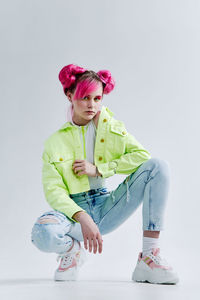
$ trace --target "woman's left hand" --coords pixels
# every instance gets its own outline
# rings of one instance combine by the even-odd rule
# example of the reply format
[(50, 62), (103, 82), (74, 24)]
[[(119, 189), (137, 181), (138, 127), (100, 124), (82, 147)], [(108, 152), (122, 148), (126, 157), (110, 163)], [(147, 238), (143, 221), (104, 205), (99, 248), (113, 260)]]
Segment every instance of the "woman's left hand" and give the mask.
[(96, 166), (86, 160), (75, 160), (73, 164), (72, 163), (72, 168), (75, 174), (79, 176), (83, 175), (84, 174), (85, 174), (92, 177), (96, 177), (97, 175), (97, 173)]

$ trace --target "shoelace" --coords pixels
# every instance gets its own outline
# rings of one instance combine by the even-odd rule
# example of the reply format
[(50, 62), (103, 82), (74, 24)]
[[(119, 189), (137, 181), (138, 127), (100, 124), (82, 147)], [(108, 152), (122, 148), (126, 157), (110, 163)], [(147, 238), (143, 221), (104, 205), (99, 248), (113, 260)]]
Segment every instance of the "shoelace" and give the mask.
[(158, 263), (159, 265), (168, 266), (169, 268), (169, 265), (167, 261), (165, 260), (167, 259), (162, 258), (160, 255), (160, 248), (157, 248), (152, 251), (153, 256), (155, 256), (156, 263)]
[(76, 250), (78, 251), (70, 251), (69, 253), (61, 254), (58, 255), (56, 260), (58, 261), (63, 258), (65, 260), (66, 260), (70, 257), (71, 257), (75, 256), (73, 255), (80, 252), (80, 250)]
[[(60, 265), (59, 264), (59, 269), (62, 268), (60, 269), (65, 269), (73, 265), (73, 266), (78, 266), (80, 261), (80, 250), (76, 251), (78, 252), (74, 252), (66, 255), (65, 256), (61, 255), (58, 256), (57, 261), (61, 258)], [(73, 264), (73, 260), (75, 259), (76, 263), (75, 265)]]
[(59, 259), (63, 259), (63, 261), (67, 260), (65, 261), (70, 260), (67, 258), (72, 257), (74, 256), (74, 254), (78, 253), (78, 256), (80, 256), (80, 251), (81, 247), (79, 242), (79, 249), (77, 250), (74, 249), (74, 239), (73, 242), (70, 252), (68, 249), (68, 252), (61, 254), (60, 253), (57, 257), (57, 261), (59, 261)]

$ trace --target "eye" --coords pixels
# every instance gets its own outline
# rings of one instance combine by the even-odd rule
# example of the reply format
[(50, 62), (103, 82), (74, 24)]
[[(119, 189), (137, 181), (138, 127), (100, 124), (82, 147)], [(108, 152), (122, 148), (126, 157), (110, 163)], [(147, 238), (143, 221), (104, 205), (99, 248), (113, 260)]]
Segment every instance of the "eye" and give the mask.
[[(82, 100), (85, 100), (90, 98), (87, 96), (83, 97)], [(102, 99), (98, 98), (95, 98), (95, 101), (100, 101)]]

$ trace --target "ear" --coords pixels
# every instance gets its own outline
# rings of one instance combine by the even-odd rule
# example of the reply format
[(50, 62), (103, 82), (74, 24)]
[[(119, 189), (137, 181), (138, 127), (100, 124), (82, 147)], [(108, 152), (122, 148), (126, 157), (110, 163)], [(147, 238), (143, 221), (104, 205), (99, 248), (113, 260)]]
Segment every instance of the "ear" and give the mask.
[(72, 102), (72, 99), (71, 101), (72, 97), (72, 95), (68, 90), (66, 94), (66, 95), (69, 101)]

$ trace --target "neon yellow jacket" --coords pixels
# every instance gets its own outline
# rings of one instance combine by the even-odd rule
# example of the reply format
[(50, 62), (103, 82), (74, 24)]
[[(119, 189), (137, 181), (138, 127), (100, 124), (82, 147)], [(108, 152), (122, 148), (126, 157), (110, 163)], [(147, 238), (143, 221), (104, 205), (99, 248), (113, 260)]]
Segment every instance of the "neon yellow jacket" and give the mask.
[[(72, 125), (70, 122), (66, 122), (63, 126), (49, 137), (47, 139), (44, 144), (44, 150), (42, 156), (43, 161), (42, 174), (42, 180), (44, 192), (47, 201), (52, 208), (65, 214), (72, 221), (77, 222), (72, 217), (77, 211), (85, 211), (72, 200), (69, 195), (90, 190), (88, 175), (84, 174), (79, 176), (73, 172), (72, 167), (73, 162), (77, 159), (85, 160), (79, 133), (77, 127)], [(103, 178), (107, 178), (116, 174), (125, 174), (129, 175), (137, 170), (141, 164), (151, 158), (150, 153), (127, 131), (123, 122), (118, 120), (113, 117), (114, 113), (109, 110), (108, 107), (102, 106), (97, 128), (96, 133), (96, 139), (94, 153), (94, 162)]]

